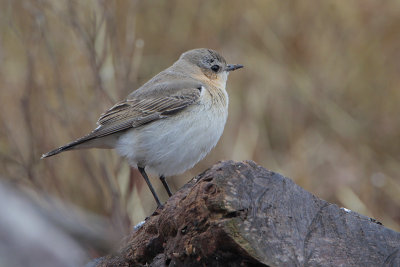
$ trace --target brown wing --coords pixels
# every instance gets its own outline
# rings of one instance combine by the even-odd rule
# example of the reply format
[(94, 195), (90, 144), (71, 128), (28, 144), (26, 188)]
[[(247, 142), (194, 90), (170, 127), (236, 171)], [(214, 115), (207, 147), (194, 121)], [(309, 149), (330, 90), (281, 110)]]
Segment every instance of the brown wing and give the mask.
[[(106, 112), (102, 114), (97, 123), (99, 126), (89, 134), (63, 146), (42, 155), (42, 158), (50, 157), (64, 151), (76, 148), (80, 145), (94, 139), (99, 138), (125, 130), (138, 127), (159, 119), (166, 118), (198, 102), (202, 88), (201, 84), (185, 81), (183, 82), (174, 82), (159, 84), (153, 87), (153, 93), (148, 90), (139, 89), (130, 95), (128, 99), (117, 104)], [(150, 97), (155, 94), (159, 97)]]
[(161, 97), (140, 99), (131, 98), (117, 104), (102, 115), (97, 122), (99, 126), (96, 130), (92, 132), (93, 137), (101, 137), (121, 131), (131, 128), (135, 128), (159, 119), (163, 119), (176, 113), (197, 102), (200, 96), (200, 90), (197, 88), (193, 88), (189, 89), (182, 89), (173, 95)]
[(132, 128), (138, 127), (150, 122), (168, 117), (178, 112), (183, 110), (191, 105), (198, 103), (202, 89), (202, 85), (192, 80), (180, 80), (171, 81), (166, 83), (159, 83), (149, 82), (128, 96), (128, 99), (119, 103), (100, 116), (100, 118), (97, 123), (99, 126), (89, 134), (82, 137), (74, 141), (42, 155), (43, 159), (57, 154), (61, 152), (77, 148), (91, 140), (102, 137)]

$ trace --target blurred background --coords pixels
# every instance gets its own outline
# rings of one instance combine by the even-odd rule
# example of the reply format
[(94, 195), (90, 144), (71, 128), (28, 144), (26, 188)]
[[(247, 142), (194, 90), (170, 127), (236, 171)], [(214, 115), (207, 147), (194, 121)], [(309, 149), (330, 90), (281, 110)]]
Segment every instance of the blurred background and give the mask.
[[(400, 2), (363, 0), (335, 1), (271, 1), (259, 0), (203, 1), (199, 0), (145, 1), (52, 1), (0, 0), (0, 177), (21, 189), (48, 194), (105, 217), (111, 226), (123, 232), (152, 213), (156, 206), (151, 194), (140, 175), (113, 151), (93, 150), (68, 152), (40, 161), (41, 154), (82, 136), (94, 129), (99, 115), (156, 74), (172, 64), (186, 50), (201, 47), (211, 48), (220, 52), (229, 63), (244, 64), (245, 68), (231, 74), (227, 86), (230, 97), (229, 115), (223, 136), (214, 150), (194, 168), (180, 176), (167, 178), (174, 192), (196, 175), (221, 160), (253, 160), (262, 166), (291, 178), (299, 185), (321, 198), (378, 220), (388, 227), (400, 232)], [(168, 198), (156, 176), (151, 179), (164, 202)]]

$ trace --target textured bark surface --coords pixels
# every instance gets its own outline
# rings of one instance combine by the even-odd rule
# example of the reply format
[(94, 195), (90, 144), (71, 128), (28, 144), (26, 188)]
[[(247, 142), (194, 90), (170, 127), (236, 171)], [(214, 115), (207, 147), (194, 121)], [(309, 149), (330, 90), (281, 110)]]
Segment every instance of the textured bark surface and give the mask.
[(226, 161), (218, 164), (193, 179), (170, 198), (163, 208), (158, 210), (148, 218), (141, 228), (135, 231), (129, 236), (116, 254), (107, 256), (98, 261), (97, 266), (138, 266), (147, 264), (151, 266), (387, 266), (400, 266), (400, 234), (385, 227), (374, 220), (320, 199), (298, 186), (291, 180), (261, 167), (252, 162), (240, 162)]

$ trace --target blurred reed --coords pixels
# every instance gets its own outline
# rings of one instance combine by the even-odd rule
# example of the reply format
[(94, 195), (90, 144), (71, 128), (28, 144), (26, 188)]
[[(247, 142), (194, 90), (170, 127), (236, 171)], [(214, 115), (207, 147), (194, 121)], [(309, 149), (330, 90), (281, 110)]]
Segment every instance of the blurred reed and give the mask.
[[(364, 0), (338, 1), (228, 1), (100, 1), (0, 0), (0, 160), (0, 176), (19, 185), (51, 193), (63, 199), (108, 217), (113, 225), (124, 229), (141, 220), (156, 207), (151, 195), (136, 171), (131, 171), (127, 163), (112, 151), (100, 150), (70, 152), (42, 161), (38, 160), (42, 153), (76, 138), (92, 130), (99, 115), (148, 79), (171, 64), (184, 51), (199, 47), (208, 47), (220, 51), (229, 62), (244, 64), (246, 68), (231, 76), (228, 82), (230, 98), (230, 113), (225, 131), (218, 145), (207, 158), (185, 174), (168, 180), (176, 190), (190, 178), (219, 160), (254, 160), (262, 166), (284, 174), (321, 198), (377, 219), (390, 228), (400, 231), (400, 104), (400, 2)], [(167, 199), (157, 178), (153, 177), (153, 183)]]

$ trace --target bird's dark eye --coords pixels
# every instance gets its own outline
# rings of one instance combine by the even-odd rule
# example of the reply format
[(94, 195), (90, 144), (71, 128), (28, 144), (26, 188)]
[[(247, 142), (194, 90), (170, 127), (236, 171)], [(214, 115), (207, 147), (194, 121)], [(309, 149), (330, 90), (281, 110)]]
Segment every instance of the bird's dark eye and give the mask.
[(215, 65), (214, 64), (211, 68), (212, 71), (217, 72), (219, 71), (220, 67), (221, 66)]

